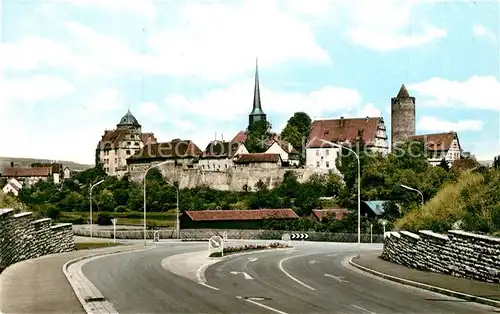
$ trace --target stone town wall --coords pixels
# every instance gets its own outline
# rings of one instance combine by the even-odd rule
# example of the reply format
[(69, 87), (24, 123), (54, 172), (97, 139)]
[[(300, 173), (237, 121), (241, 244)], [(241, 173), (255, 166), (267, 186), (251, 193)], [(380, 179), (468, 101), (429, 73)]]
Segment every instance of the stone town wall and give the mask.
[[(293, 234), (291, 233), (308, 234), (308, 241), (345, 242), (353, 243), (357, 242), (357, 234), (353, 233), (308, 232), (302, 231), (269, 230), (247, 229), (180, 229), (180, 238), (184, 240), (206, 240), (215, 235), (222, 236), (225, 231), (229, 239), (245, 239), (280, 240), (284, 233)], [(138, 228), (133, 230), (116, 230), (116, 239), (143, 239), (144, 235), (143, 230)], [(162, 229), (158, 230), (146, 230), (146, 237), (149, 241), (154, 238), (154, 233), (158, 232), (159, 239), (172, 239), (176, 238), (176, 232), (172, 229)], [(383, 239), (383, 235), (379, 234), (361, 234), (361, 242), (366, 243), (382, 243)], [(99, 229), (92, 232), (93, 236), (97, 238), (114, 238), (113, 230), (107, 230)], [(75, 226), (73, 228), (74, 235), (89, 237), (90, 233), (89, 229)]]
[(72, 224), (60, 224), (52, 226), (50, 218), (34, 220), (32, 212), (26, 212), (15, 214), (13, 209), (0, 209), (0, 270), (1, 270), (12, 264), (25, 260), (34, 258), (49, 254), (66, 252), (74, 250), (75, 246), (73, 238)]
[[(274, 186), (283, 180), (285, 172), (289, 170), (296, 172), (299, 182), (307, 181), (314, 171), (307, 169), (266, 168), (244, 167), (236, 167), (223, 171), (206, 171), (201, 169), (191, 168), (191, 169), (180, 166), (176, 166), (172, 163), (163, 165), (159, 167), (165, 178), (172, 182), (179, 182), (180, 188), (192, 188), (205, 185), (218, 190), (243, 191), (243, 187), (246, 185), (254, 191), (256, 183), (260, 180), (269, 186)], [(134, 168), (130, 173), (131, 179), (136, 182), (142, 181), (145, 169), (150, 165), (146, 164), (143, 166), (134, 166)]]
[(422, 229), (418, 234), (404, 231), (396, 232), (387, 232), (385, 236), (382, 258), (388, 261), (418, 269), (494, 283), (500, 283), (500, 238), (482, 235), (456, 230), (451, 230), (445, 235)]

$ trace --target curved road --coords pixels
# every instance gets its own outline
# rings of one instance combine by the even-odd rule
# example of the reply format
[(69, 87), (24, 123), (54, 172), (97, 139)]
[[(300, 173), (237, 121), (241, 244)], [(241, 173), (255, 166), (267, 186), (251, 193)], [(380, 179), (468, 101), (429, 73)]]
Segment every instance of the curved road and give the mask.
[[(358, 314), (413, 313), (494, 313), (492, 308), (397, 284), (367, 275), (346, 265), (346, 258), (355, 254), (355, 244), (315, 243), (296, 243), (294, 250), (263, 251), (231, 257), (209, 267), (205, 273), (207, 284), (219, 290), (215, 290), (169, 272), (161, 266), (162, 259), (169, 256), (192, 251), (206, 250), (206, 244), (182, 243), (162, 244), (153, 249), (132, 253), (113, 255), (94, 260), (82, 266), (83, 272), (115, 307), (119, 313), (303, 313), (351, 313)], [(378, 251), (363, 250), (363, 254), (373, 254)]]

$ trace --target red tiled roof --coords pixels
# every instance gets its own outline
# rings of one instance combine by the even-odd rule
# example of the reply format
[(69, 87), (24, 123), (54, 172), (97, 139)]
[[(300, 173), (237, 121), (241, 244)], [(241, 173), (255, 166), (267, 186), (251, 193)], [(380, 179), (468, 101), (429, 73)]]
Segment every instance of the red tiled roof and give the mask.
[(47, 177), (51, 175), (52, 173), (52, 167), (38, 167), (28, 168), (12, 167), (3, 168), (2, 177)]
[(270, 147), (275, 143), (277, 143), (283, 150), (289, 154), (298, 154), (299, 152), (288, 142), (277, 137), (269, 140), (268, 140), (266, 144)]
[(238, 155), (234, 160), (234, 163), (256, 163), (261, 162), (278, 163), (280, 159), (280, 155), (278, 154), (264, 153), (252, 153), (248, 154), (242, 154)]
[(430, 151), (446, 151), (450, 148), (452, 143), (454, 139), (458, 139), (456, 132), (450, 132), (446, 133), (427, 134), (414, 136), (410, 139), (418, 141), (422, 141), (427, 144), (427, 149)]
[(200, 149), (190, 140), (183, 140), (177, 139), (169, 142), (150, 144), (145, 146), (137, 153), (128, 158), (127, 160), (148, 159), (154, 159), (177, 158), (192, 158), (200, 156), (202, 153)]
[(307, 147), (310, 148), (316, 148), (325, 147), (329, 146), (324, 144), (320, 140), (323, 139), (331, 142), (344, 143), (346, 142), (355, 143), (358, 137), (358, 132), (363, 131), (363, 140), (366, 145), (373, 145), (374, 144), (379, 124), (382, 118), (378, 117), (368, 117), (366, 118), (348, 118), (321, 120), (313, 121)]
[(214, 141), (208, 144), (205, 150), (202, 154), (202, 158), (229, 158), (233, 157), (236, 152), (240, 147), (240, 145), (244, 145), (243, 143), (237, 142)]
[(194, 221), (223, 221), (246, 220), (280, 219), (295, 219), (299, 218), (297, 214), (291, 209), (261, 209), (257, 210), (214, 210), (192, 211), (185, 211), (185, 214), (189, 217)]
[(157, 139), (155, 138), (154, 133), (142, 133), (141, 136), (141, 141), (142, 141), (144, 145), (152, 144), (156, 144), (157, 143)]
[[(102, 149), (106, 148), (113, 149), (119, 148), (119, 143), (126, 140), (126, 135), (133, 133), (128, 129), (119, 128), (114, 130), (105, 130), (105, 132), (98, 144), (98, 149)], [(140, 133), (140, 139), (145, 146), (149, 143), (158, 143), (153, 133)]]
[(312, 211), (314, 216), (320, 221), (325, 218), (329, 215), (335, 215), (336, 220), (342, 220), (349, 212), (347, 209), (343, 208), (333, 208), (331, 209), (313, 209)]
[(236, 135), (232, 140), (231, 142), (245, 142), (247, 140), (248, 136), (246, 132), (244, 131), (240, 131), (240, 132), (236, 134)]

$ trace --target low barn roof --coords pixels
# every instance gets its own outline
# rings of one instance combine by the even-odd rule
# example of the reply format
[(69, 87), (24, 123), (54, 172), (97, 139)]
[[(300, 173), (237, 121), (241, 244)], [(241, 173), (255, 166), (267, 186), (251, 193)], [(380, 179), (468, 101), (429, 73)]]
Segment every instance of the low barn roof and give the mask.
[(256, 210), (213, 210), (191, 211), (185, 211), (185, 214), (189, 217), (194, 221), (225, 221), (248, 220), (278, 219), (295, 219), (299, 218), (297, 214), (291, 209), (260, 209)]

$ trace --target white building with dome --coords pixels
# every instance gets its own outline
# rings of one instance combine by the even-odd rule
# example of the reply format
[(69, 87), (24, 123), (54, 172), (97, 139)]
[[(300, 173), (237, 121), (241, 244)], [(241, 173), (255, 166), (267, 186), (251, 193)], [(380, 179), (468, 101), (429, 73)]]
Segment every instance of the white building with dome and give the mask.
[(104, 134), (98, 144), (96, 151), (96, 165), (101, 164), (108, 176), (123, 176), (127, 171), (127, 159), (142, 149), (146, 145), (158, 142), (153, 133), (142, 133), (142, 128), (129, 109), (117, 125), (117, 128), (113, 130), (105, 130)]

